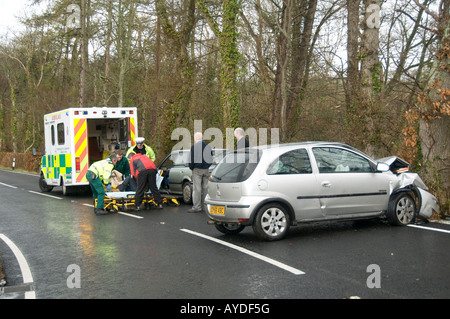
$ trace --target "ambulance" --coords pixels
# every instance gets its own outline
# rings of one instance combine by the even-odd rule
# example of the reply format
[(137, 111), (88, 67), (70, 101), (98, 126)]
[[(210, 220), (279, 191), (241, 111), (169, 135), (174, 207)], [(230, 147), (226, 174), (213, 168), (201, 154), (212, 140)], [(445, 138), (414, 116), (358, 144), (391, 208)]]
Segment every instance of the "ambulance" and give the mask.
[(55, 187), (61, 186), (64, 196), (77, 187), (89, 185), (86, 176), (87, 170), (92, 163), (105, 158), (117, 148), (125, 151), (134, 144), (137, 136), (137, 109), (133, 107), (91, 107), (89, 108), (71, 108), (44, 115), (45, 152), (41, 161), (41, 170), (39, 182), (40, 189), (44, 192), (49, 192)]

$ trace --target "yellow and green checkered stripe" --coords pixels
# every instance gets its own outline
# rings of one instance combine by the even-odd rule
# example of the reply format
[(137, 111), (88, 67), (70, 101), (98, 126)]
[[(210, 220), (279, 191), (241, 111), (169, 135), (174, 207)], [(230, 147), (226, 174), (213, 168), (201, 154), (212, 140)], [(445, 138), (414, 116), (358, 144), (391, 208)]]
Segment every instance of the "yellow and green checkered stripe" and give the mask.
[(65, 179), (70, 179), (72, 172), (72, 167), (71, 154), (61, 154), (59, 155), (47, 155), (42, 157), (41, 165), (41, 169), (45, 178), (48, 179), (59, 179), (62, 174)]

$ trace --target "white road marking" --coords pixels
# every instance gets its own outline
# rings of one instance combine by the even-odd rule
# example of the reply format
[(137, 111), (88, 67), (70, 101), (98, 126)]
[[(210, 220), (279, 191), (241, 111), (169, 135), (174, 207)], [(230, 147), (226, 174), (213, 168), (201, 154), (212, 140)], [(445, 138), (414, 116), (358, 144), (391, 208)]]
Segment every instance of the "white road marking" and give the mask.
[[(144, 217), (131, 214), (123, 212), (120, 212), (119, 210), (118, 214), (125, 215), (125, 216), (132, 217), (138, 219), (144, 219)], [(83, 203), (82, 205), (89, 207), (94, 208), (94, 205)]]
[(119, 214), (131, 217), (138, 219), (144, 219), (144, 217), (140, 216), (127, 213), (121, 212), (119, 210), (118, 214)]
[(62, 200), (62, 198), (50, 195), (37, 192), (33, 191), (29, 191), (27, 192), (39, 195), (48, 197), (60, 200)]
[(422, 226), (418, 225), (410, 224), (406, 226), (416, 228), (433, 231), (446, 233), (450, 234), (450, 230), (447, 230), (435, 228)]
[[(0, 239), (1, 239), (7, 244), (14, 254), (15, 255), (18, 262), (21, 270), (24, 283), (24, 284), (33, 283), (33, 278), (31, 272), (31, 271), (26, 260), (24, 256), (20, 250), (8, 237), (3, 234), (0, 234)], [(25, 299), (36, 299), (36, 295), (35, 291), (28, 291), (30, 292), (25, 292)]]
[(181, 231), (209, 240), (228, 247), (236, 250), (253, 257), (261, 260), (268, 263), (294, 274), (295, 275), (299, 275), (306, 274), (302, 271), (297, 269), (277, 261), (273, 259), (259, 254), (238, 246), (218, 239), (196, 232), (186, 229), (180, 229)]
[(39, 174), (35, 173), (30, 173), (15, 171), (10, 170), (6, 169), (0, 169), (0, 171), (1, 171), (9, 173), (18, 174), (26, 175), (30, 176), (39, 177)]
[(10, 185), (3, 183), (0, 182), (0, 186), (1, 185), (11, 188), (16, 189), (18, 188), (15, 186)]

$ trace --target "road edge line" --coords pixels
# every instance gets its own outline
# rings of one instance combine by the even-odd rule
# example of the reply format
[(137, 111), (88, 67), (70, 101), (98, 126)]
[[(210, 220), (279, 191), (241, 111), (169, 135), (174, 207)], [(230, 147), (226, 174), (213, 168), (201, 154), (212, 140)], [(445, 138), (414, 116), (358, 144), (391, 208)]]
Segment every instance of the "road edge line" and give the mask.
[(446, 233), (450, 234), (450, 230), (441, 229), (437, 228), (421, 226), (421, 225), (408, 224), (407, 226), (409, 227), (421, 229), (433, 231), (439, 232)]
[[(33, 283), (33, 278), (28, 264), (24, 256), (20, 250), (6, 235), (2, 234), (0, 234), (0, 239), (2, 239), (9, 247), (14, 254), (19, 264), (19, 266), (21, 270), (24, 283), (25, 284), (29, 284)], [(36, 299), (36, 295), (35, 291), (28, 291), (30, 292), (25, 292), (25, 299)]]

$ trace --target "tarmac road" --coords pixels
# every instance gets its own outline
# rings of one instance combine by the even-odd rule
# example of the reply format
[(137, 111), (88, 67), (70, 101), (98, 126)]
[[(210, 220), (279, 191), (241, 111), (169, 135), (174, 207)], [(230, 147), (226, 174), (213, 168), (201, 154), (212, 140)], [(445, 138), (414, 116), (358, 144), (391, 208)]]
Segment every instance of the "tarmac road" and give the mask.
[[(41, 193), (38, 187), (38, 176), (23, 174), (0, 170), (0, 193), (2, 197), (0, 208), (0, 251), (7, 282), (5, 292), (0, 299), (21, 299), (25, 298), (50, 299), (154, 299), (295, 299), (314, 298), (341, 299), (356, 296), (366, 299), (381, 298), (450, 298), (450, 225), (431, 223), (422, 226), (427, 228), (407, 227), (393, 227), (380, 220), (368, 221), (363, 223), (339, 222), (303, 225), (292, 228), (286, 239), (276, 242), (261, 242), (249, 228), (234, 236), (226, 236), (207, 224), (207, 215), (186, 213), (190, 206), (169, 207), (127, 214), (94, 215), (90, 193), (64, 196), (57, 187), (50, 193)], [(23, 269), (15, 251), (4, 239), (9, 239), (21, 253), (30, 273)]]

